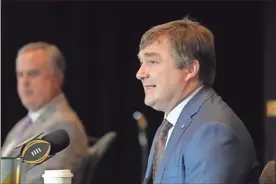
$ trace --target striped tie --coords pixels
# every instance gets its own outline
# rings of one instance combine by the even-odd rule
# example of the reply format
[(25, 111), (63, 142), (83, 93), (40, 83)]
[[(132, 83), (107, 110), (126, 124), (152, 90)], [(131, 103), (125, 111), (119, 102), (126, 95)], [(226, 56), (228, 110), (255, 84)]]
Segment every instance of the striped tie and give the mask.
[(29, 127), (30, 126), (32, 125), (32, 121), (30, 117), (28, 117), (25, 122), (21, 129), (20, 134), (19, 133), (17, 138), (20, 139), (22, 136), (23, 138), (24, 133)]
[(156, 176), (160, 161), (163, 154), (167, 138), (168, 134), (168, 132), (173, 125), (165, 119), (164, 119), (162, 123), (162, 127), (160, 132), (155, 143), (155, 151), (153, 165), (153, 182), (155, 178), (155, 176)]

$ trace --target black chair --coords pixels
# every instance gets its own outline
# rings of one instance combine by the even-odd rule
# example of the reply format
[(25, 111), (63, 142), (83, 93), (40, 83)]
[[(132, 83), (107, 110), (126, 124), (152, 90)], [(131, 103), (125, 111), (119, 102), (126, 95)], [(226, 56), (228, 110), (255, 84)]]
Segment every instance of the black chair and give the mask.
[[(85, 158), (82, 161), (79, 168), (75, 174), (74, 175), (72, 182), (72, 184), (91, 184), (93, 177), (99, 161), (100, 161), (108, 149), (115, 140), (116, 136), (116, 132), (110, 132), (108, 133), (107, 133), (95, 142), (95, 144), (89, 148), (89, 155)], [(94, 137), (93, 140), (95, 140)]]

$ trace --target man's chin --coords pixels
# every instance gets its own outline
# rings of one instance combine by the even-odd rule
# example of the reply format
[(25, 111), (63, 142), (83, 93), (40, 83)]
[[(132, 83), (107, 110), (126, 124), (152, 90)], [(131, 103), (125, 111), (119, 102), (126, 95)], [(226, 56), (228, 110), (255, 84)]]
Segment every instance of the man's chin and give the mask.
[(154, 100), (150, 99), (146, 97), (145, 97), (144, 101), (145, 105), (152, 107), (155, 103), (154, 104)]
[(24, 102), (22, 103), (25, 108), (30, 111), (36, 111), (38, 109), (37, 105), (34, 104), (29, 102)]
[(154, 109), (154, 110), (161, 111), (161, 110), (157, 104), (155, 100), (154, 102), (154, 100), (145, 98), (144, 102), (145, 104), (146, 105)]

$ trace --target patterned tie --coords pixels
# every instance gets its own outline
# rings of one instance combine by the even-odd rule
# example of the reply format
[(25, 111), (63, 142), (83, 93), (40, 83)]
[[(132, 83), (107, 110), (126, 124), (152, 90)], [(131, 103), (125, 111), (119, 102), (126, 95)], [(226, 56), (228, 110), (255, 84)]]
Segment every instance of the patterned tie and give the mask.
[(155, 151), (153, 165), (153, 182), (156, 176), (159, 165), (159, 163), (163, 154), (167, 138), (168, 134), (168, 132), (173, 125), (165, 119), (164, 119), (162, 123), (162, 127), (155, 144)]
[(21, 129), (19, 134), (17, 134), (17, 139), (21, 139), (19, 138), (23, 137), (25, 131), (32, 125), (32, 121), (30, 117), (28, 117), (24, 123)]
[(24, 125), (22, 129), (24, 131), (28, 130), (26, 129), (29, 128), (30, 125), (32, 125), (32, 121), (30, 117), (28, 117), (25, 124)]

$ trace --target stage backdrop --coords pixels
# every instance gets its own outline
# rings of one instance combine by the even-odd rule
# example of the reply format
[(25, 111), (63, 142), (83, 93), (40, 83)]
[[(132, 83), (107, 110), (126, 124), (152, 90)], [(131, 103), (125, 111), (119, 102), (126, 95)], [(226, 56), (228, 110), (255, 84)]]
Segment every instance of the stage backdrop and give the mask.
[(265, 133), (265, 162), (272, 160), (276, 160), (276, 35), (275, 37), (276, 29), (276, 1), (272, 1), (274, 2), (267, 3), (265, 7), (265, 15), (264, 22), (265, 28), (264, 51), (264, 103), (265, 111), (264, 115)]
[(144, 95), (141, 83), (134, 77), (140, 65), (137, 57), (139, 41), (143, 33), (154, 25), (177, 19), (181, 19), (186, 15), (190, 15), (209, 27), (214, 33), (216, 41), (217, 62), (218, 70), (214, 88), (241, 118), (249, 130), (254, 140), (260, 161), (263, 161), (263, 127), (264, 123), (263, 90), (263, 68), (264, 38), (263, 3), (239, 3), (235, 4), (225, 3), (219, 4), (215, 3), (177, 4), (159, 3), (131, 4), (117, 3), (112, 4), (106, 3), (65, 3), (4, 3), (2, 9), (2, 126), (2, 141), (13, 125), (27, 113), (21, 104), (16, 93), (15, 60), (17, 50), (26, 43), (36, 41), (46, 41), (56, 44), (63, 52), (67, 60), (68, 67), (64, 90), (71, 104), (82, 120), (89, 135), (99, 137), (110, 131), (117, 131), (118, 139), (100, 163), (95, 179), (95, 183), (121, 184), (125, 183), (138, 184), (140, 177), (141, 152), (137, 137), (138, 127), (132, 116), (133, 111), (139, 110), (146, 115), (149, 125), (147, 132), (150, 144), (157, 128), (161, 122), (163, 114), (145, 106), (143, 102)]

